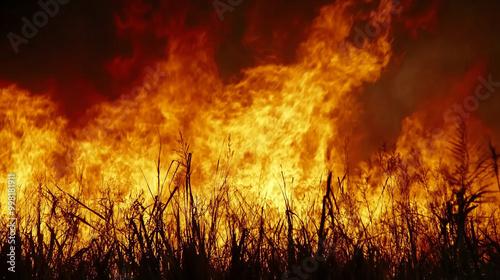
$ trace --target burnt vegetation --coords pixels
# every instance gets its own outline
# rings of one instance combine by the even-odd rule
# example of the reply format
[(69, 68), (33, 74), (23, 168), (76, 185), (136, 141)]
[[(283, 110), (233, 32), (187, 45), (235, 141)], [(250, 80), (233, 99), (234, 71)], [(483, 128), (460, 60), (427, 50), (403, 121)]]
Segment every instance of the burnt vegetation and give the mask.
[[(500, 247), (498, 203), (495, 199), (498, 180), (498, 155), (492, 144), (481, 160), (472, 162), (470, 154), (472, 150), (465, 129), (461, 128), (449, 146), (454, 165), (441, 165), (438, 170), (427, 170), (419, 161), (418, 154), (410, 162), (393, 149), (381, 148), (373, 167), (380, 173), (380, 187), (376, 193), (367, 189), (369, 178), (348, 174), (335, 178), (331, 172), (322, 186), (323, 196), (307, 209), (295, 209), (283, 175), (282, 193), (286, 210), (278, 211), (262, 201), (252, 202), (228, 183), (228, 162), (231, 152), (219, 162), (216, 176), (209, 197), (201, 198), (191, 185), (192, 157), (188, 146), (181, 142), (178, 160), (171, 162), (167, 170), (161, 170), (161, 157), (157, 159), (157, 181), (147, 183), (147, 191), (125, 194), (113, 187), (113, 182), (103, 184), (96, 201), (85, 200), (84, 194), (85, 182), (81, 176), (80, 189), (69, 191), (48, 176), (40, 177), (37, 188), (24, 190), (31, 199), (20, 206), (26, 209), (18, 218), (16, 276), (22, 279), (310, 279), (500, 279)], [(417, 188), (426, 193), (426, 200), (417, 202), (411, 188)], [(8, 249), (6, 245), (2, 247), (1, 271), (7, 271), (5, 255)], [(1, 224), (1, 243), (6, 244), (6, 224)], [(376, 203), (370, 203), (368, 196), (377, 196)], [(6, 279), (11, 275), (3, 273), (1, 278)]]

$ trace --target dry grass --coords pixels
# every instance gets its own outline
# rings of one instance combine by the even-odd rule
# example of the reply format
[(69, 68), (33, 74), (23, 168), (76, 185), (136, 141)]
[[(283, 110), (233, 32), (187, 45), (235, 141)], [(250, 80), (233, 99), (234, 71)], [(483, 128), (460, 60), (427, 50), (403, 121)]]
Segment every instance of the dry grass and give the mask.
[[(481, 183), (484, 176), (492, 176), (498, 182), (498, 155), (491, 144), (491, 156), (478, 163), (470, 163), (466, 134), (462, 130), (450, 146), (457, 163), (455, 170), (439, 172), (444, 188), (453, 189), (453, 194), (443, 201), (437, 190), (427, 201), (432, 214), (427, 216), (410, 194), (410, 187), (429, 189), (429, 175), (423, 169), (410, 175), (401, 156), (387, 148), (381, 149), (379, 167), (386, 175), (381, 187), (380, 202), (374, 206), (369, 204), (366, 195), (360, 198), (346, 190), (358, 188), (362, 191), (363, 186), (347, 185), (346, 176), (335, 180), (331, 172), (326, 183), (323, 198), (300, 217), (289, 201), (286, 192), (282, 193), (287, 211), (278, 214), (264, 204), (250, 204), (231, 189), (226, 180), (214, 187), (212, 196), (206, 200), (198, 200), (191, 184), (191, 155), (188, 151), (188, 146), (182, 145), (180, 160), (170, 163), (168, 174), (175, 174), (169, 182), (161, 176), (160, 167), (155, 185), (148, 185), (149, 193), (133, 195), (122, 201), (109, 187), (101, 192), (99, 201), (88, 206), (80, 193), (70, 194), (41, 180), (32, 198), (39, 215), (18, 217), (22, 222), (18, 234), (18, 259), (16, 263), (16, 275), (22, 279), (285, 279), (284, 274), (315, 254), (324, 258), (302, 276), (290, 273), (290, 279), (500, 279), (500, 252), (498, 216), (495, 211), (486, 218), (477, 208), (488, 195)], [(360, 218), (360, 208), (368, 208), (369, 222)], [(6, 226), (1, 224), (1, 243), (6, 244)], [(2, 279), (7, 279), (5, 258), (1, 263)], [(4, 259), (8, 248), (3, 245), (2, 254)], [(95, 235), (85, 239), (89, 231)]]

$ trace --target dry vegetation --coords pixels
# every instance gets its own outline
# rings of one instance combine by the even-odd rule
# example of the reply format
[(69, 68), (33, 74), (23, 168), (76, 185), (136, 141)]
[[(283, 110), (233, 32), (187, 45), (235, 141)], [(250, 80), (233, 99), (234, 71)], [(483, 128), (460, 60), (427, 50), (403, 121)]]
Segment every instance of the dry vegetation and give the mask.
[[(416, 172), (407, 172), (407, 166), (399, 154), (389, 149), (381, 149), (377, 168), (384, 171), (382, 191), (377, 195), (386, 197), (388, 202), (375, 209), (366, 201), (355, 194), (346, 177), (336, 179), (330, 174), (324, 186), (324, 197), (300, 215), (284, 194), (286, 211), (280, 213), (264, 204), (252, 204), (224, 181), (215, 187), (209, 198), (199, 199), (191, 185), (191, 155), (185, 145), (178, 161), (173, 161), (168, 170), (169, 174), (176, 174), (172, 180), (165, 180), (165, 171), (158, 169), (158, 181), (149, 184), (149, 192), (124, 195), (112, 188), (112, 183), (102, 189), (98, 201), (86, 202), (81, 191), (71, 194), (48, 180), (41, 179), (38, 186), (29, 197), (33, 199), (22, 207), (32, 207), (34, 211), (26, 211), (26, 216), (19, 216), (17, 275), (21, 279), (285, 279), (285, 270), (293, 271), (295, 265), (302, 266), (303, 260), (310, 260), (301, 275), (289, 273), (290, 279), (500, 279), (500, 241), (497, 208), (489, 212), (480, 211), (485, 201), (493, 196), (482, 183), (485, 177), (494, 178), (498, 184), (498, 153), (490, 146), (491, 155), (478, 162), (470, 162), (466, 134), (462, 131), (450, 145), (456, 164), (453, 170), (445, 169), (433, 173), (422, 168)], [(424, 203), (429, 211), (425, 211), (410, 194), (410, 188), (434, 189)], [(369, 222), (361, 218), (359, 213), (361, 208), (368, 208)], [(1, 243), (6, 244), (6, 224), (1, 224)], [(0, 265), (5, 280), (6, 259)], [(439, 175), (439, 180), (430, 180), (431, 173)], [(443, 189), (453, 190), (451, 195), (440, 193)], [(441, 182), (442, 186), (430, 186), (431, 182)], [(3, 246), (2, 255), (4, 259), (8, 248)], [(374, 211), (382, 212), (375, 217)], [(499, 205), (490, 201), (488, 205)]]

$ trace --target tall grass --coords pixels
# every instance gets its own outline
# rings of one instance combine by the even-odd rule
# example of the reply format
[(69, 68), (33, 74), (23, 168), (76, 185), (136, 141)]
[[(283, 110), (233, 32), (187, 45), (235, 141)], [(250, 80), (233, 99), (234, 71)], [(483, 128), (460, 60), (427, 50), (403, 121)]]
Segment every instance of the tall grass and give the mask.
[[(211, 196), (201, 200), (191, 185), (192, 156), (187, 145), (181, 144), (178, 161), (172, 161), (167, 170), (162, 172), (158, 155), (157, 181), (148, 185), (148, 192), (124, 196), (109, 186), (101, 190), (98, 201), (87, 202), (81, 189), (70, 193), (46, 179), (40, 179), (38, 186), (31, 191), (29, 205), (36, 211), (25, 211), (26, 216), (18, 216), (20, 226), (17, 233), (18, 257), (15, 274), (18, 279), (285, 279), (390, 279), (500, 279), (500, 245), (498, 208), (483, 212), (483, 207), (498, 207), (495, 202), (483, 203), (492, 196), (484, 179), (492, 178), (498, 183), (498, 155), (490, 143), (490, 156), (472, 163), (465, 129), (461, 129), (450, 145), (450, 153), (456, 164), (451, 168), (444, 166), (438, 170), (428, 170), (419, 165), (411, 172), (405, 159), (394, 150), (383, 147), (374, 168), (380, 171), (380, 183), (375, 194), (368, 187), (367, 178), (343, 175), (336, 178), (331, 172), (322, 187), (324, 195), (307, 209), (296, 209), (284, 183), (283, 196), (286, 211), (281, 212), (260, 201), (251, 202), (228, 184), (226, 167), (219, 165), (217, 171), (222, 179), (214, 183)], [(1, 219), (1, 279), (13, 276), (7, 273), (6, 219)], [(428, 193), (426, 201), (418, 201), (412, 194), (412, 188), (419, 188)], [(375, 204), (368, 199), (373, 196), (378, 197)], [(306, 262), (315, 259), (317, 267)]]

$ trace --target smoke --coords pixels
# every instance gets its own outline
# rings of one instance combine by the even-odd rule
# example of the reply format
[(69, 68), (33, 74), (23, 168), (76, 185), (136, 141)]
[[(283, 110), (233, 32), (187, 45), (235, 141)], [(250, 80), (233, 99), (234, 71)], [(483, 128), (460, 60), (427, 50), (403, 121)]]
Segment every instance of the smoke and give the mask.
[[(226, 83), (235, 81), (241, 77), (242, 70), (267, 63), (288, 64), (296, 61), (296, 53), (320, 7), (329, 2), (324, 0), (308, 1), (280, 1), (245, 0), (223, 14), (225, 20), (221, 21), (212, 1), (168, 1), (146, 0), (108, 1), (73, 1), (60, 5), (59, 10), (38, 33), (25, 44), (20, 44), (17, 55), (6, 35), (0, 44), (0, 58), (3, 63), (0, 72), (1, 84), (16, 83), (36, 94), (51, 93), (69, 119), (78, 119), (95, 103), (114, 100), (142, 82), (145, 67), (170, 58), (168, 50), (173, 38), (189, 39), (189, 32), (205, 32), (207, 55), (213, 56), (221, 79)], [(427, 102), (440, 102), (444, 100), (461, 102), (459, 94), (450, 89), (474, 67), (484, 64), (483, 75), (492, 74), (495, 80), (500, 80), (499, 53), (500, 41), (498, 19), (494, 14), (500, 7), (500, 2), (491, 0), (475, 1), (406, 1), (396, 1), (401, 4), (404, 12), (392, 18), (391, 27), (393, 31), (393, 56), (389, 66), (377, 82), (365, 85), (364, 93), (359, 96), (364, 107), (361, 123), (357, 129), (364, 132), (366, 153), (370, 153), (384, 141), (394, 143), (401, 130), (401, 121)], [(0, 9), (0, 32), (5, 35), (11, 32), (22, 34), (23, 18), (33, 19), (34, 14), (41, 9), (37, 2), (2, 1)], [(498, 135), (500, 130), (496, 109), (500, 102), (499, 94), (493, 94), (486, 102), (482, 102), (474, 114)], [(360, 1), (351, 8), (355, 16), (367, 15), (378, 6), (378, 1)], [(438, 126), (442, 115), (437, 113), (432, 118)], [(362, 26), (363, 22), (355, 21), (355, 26)]]
[(102, 66), (105, 62), (116, 50), (113, 22), (109, 16), (113, 10), (113, 2), (85, 1), (77, 1), (73, 0), (64, 5), (60, 4), (58, 13), (48, 19), (47, 23), (37, 31), (27, 44), (19, 44), (19, 52), (16, 54), (6, 34), (11, 32), (24, 37), (22, 31), (24, 22), (20, 19), (24, 17), (33, 23), (33, 16), (42, 10), (37, 1), (2, 1), (0, 10), (2, 22), (0, 26), (0, 33), (4, 35), (0, 45), (0, 59), (2, 63), (0, 70), (0, 78), (5, 81), (14, 82), (34, 93), (51, 93), (65, 108), (78, 114), (87, 106), (99, 100), (102, 93), (108, 91), (110, 84), (109, 76)]
[[(461, 104), (468, 95), (474, 95), (474, 89), (480, 83), (477, 77), (492, 74), (494, 81), (500, 81), (500, 64), (498, 52), (499, 40), (498, 20), (493, 11), (498, 11), (500, 4), (496, 1), (425, 1), (417, 3), (414, 0), (393, 24), (394, 34), (393, 49), (394, 53), (390, 64), (379, 80), (375, 83), (366, 85), (364, 94), (361, 98), (365, 108), (361, 129), (369, 131), (365, 140), (365, 156), (369, 155), (383, 142), (394, 143), (401, 131), (402, 120), (417, 111), (425, 111), (429, 130), (443, 125), (443, 113), (448, 109), (452, 109), (455, 103)], [(499, 115), (495, 110), (500, 104), (500, 90), (486, 100), (480, 102), (476, 111), (472, 112), (473, 117), (477, 117), (498, 136), (500, 132)]]
[[(272, 2), (246, 0), (225, 15), (225, 21), (220, 21), (212, 1), (158, 1), (152, 0), (104, 1), (68, 1), (42, 0), (41, 3), (54, 3), (59, 7), (53, 17), (49, 15), (47, 23), (40, 27), (32, 38), (25, 38), (28, 42), (15, 45), (5, 35), (0, 43), (0, 58), (3, 63), (0, 72), (2, 84), (16, 83), (36, 94), (51, 93), (71, 120), (78, 118), (92, 105), (103, 101), (115, 99), (141, 82), (143, 76), (142, 69), (160, 60), (168, 59), (169, 38), (189, 31), (206, 32), (214, 50), (213, 54), (223, 79), (230, 80), (239, 74), (241, 70), (263, 62), (262, 57), (276, 57), (278, 61), (289, 62), (293, 60), (295, 50), (304, 35), (303, 30), (315, 16), (317, 9), (326, 1), (315, 1), (316, 3), (291, 3), (283, 1)], [(36, 13), (43, 10), (38, 2), (3, 1), (0, 5), (0, 34), (14, 33), (23, 38), (23, 17), (33, 22)]]

